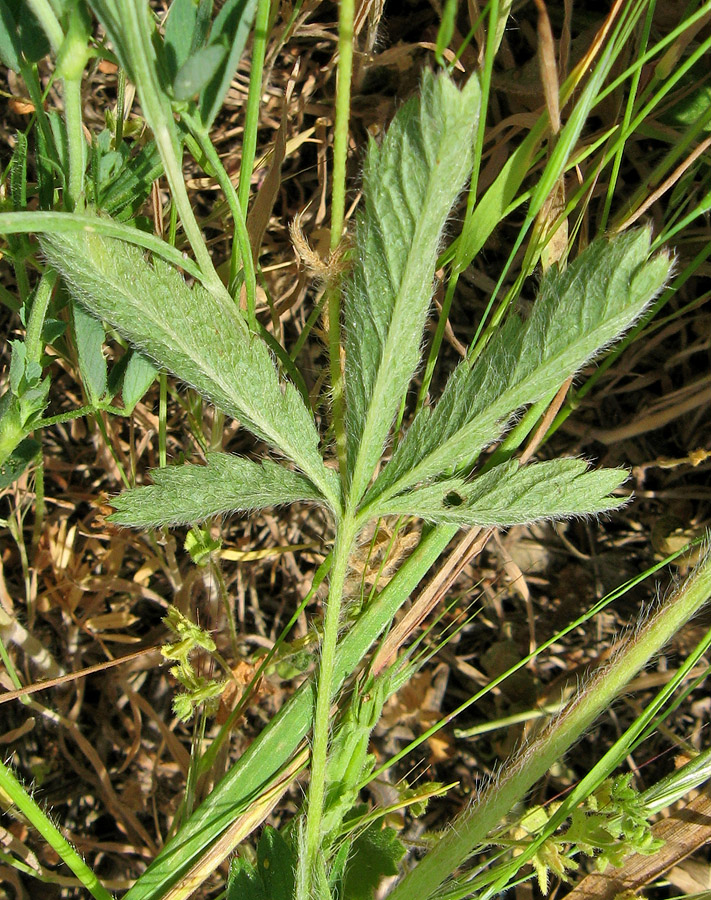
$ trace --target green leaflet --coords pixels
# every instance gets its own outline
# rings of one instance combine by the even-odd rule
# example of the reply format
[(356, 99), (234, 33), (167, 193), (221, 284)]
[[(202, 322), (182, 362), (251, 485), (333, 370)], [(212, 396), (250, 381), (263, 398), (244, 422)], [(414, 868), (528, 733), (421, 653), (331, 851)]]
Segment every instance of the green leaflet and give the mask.
[(559, 459), (520, 467), (515, 460), (499, 466), (469, 482), (459, 478), (447, 479), (377, 504), (377, 515), (415, 515), (430, 521), (462, 526), (506, 526), (529, 523), (537, 519), (557, 519), (580, 515), (600, 513), (623, 505), (627, 499), (610, 496), (611, 492), (620, 486), (627, 476), (625, 470), (607, 469), (589, 471), (585, 461), (577, 459)]
[(110, 239), (88, 229), (79, 232), (43, 235), (40, 240), (45, 255), (65, 279), (78, 300), (94, 315), (110, 323), (149, 358), (198, 390), (224, 412), (240, 420), (248, 429), (295, 462), (308, 476), (335, 508), (338, 504), (335, 473), (325, 467), (318, 449), (319, 437), (311, 414), (293, 384), (280, 382), (268, 348), (260, 338), (250, 334), (244, 320), (228, 296), (217, 296), (197, 283), (190, 289), (176, 270), (155, 256), (149, 265), (140, 250), (130, 244)]
[(513, 314), (499, 330), (471, 370), (464, 360), (451, 376), (436, 408), (422, 410), (365, 498), (366, 505), (380, 505), (378, 498), (388, 498), (470, 460), (488, 443), (499, 437), (514, 413), (524, 405), (532, 403), (550, 393), (620, 335), (634, 322), (666, 281), (671, 263), (663, 252), (648, 260), (651, 235), (648, 228), (627, 232), (611, 241), (597, 240), (563, 271), (550, 271), (542, 281), (540, 292), (527, 322)]
[(74, 329), (79, 367), (89, 401), (94, 407), (98, 407), (105, 398), (108, 382), (107, 362), (103, 354), (103, 345), (105, 338), (105, 333), (101, 322), (94, 317), (90, 316), (80, 304), (73, 304), (73, 311)]
[(433, 274), (442, 231), (451, 208), (470, 173), (474, 130), (478, 119), (480, 96), (478, 81), (473, 76), (460, 93), (447, 74), (424, 73), (421, 96), (406, 103), (397, 114), (380, 148), (372, 143), (364, 167), (364, 210), (357, 221), (355, 267), (345, 295), (346, 395), (346, 423), (348, 442), (348, 470), (351, 477), (351, 498), (354, 505), (361, 498), (380, 458), (387, 436), (420, 359), (422, 335), (432, 292)]
[(267, 459), (260, 463), (226, 453), (207, 453), (207, 466), (185, 465), (156, 469), (151, 472), (153, 484), (125, 492), (111, 501), (116, 511), (109, 517), (109, 521), (132, 527), (156, 527), (164, 525), (192, 524), (213, 516), (238, 511), (246, 511), (303, 500), (323, 502), (323, 498), (305, 477)]

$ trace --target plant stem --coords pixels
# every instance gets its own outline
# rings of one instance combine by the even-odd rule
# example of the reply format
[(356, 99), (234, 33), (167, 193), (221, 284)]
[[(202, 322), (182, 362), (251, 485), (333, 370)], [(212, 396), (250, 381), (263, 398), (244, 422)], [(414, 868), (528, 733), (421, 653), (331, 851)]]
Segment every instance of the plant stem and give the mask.
[(436, 846), (389, 894), (389, 900), (404, 900), (413, 896), (428, 898), (465, 862), (478, 845), (486, 841), (487, 836), (525, 794), (573, 744), (644, 666), (678, 630), (691, 617), (706, 603), (711, 595), (711, 556), (707, 550), (704, 560), (685, 582), (658, 608), (616, 654), (608, 665), (600, 667), (559, 718), (553, 721), (524, 751), (508, 763), (498, 778), (491, 782), (479, 801), (462, 814)]
[(84, 154), (84, 137), (82, 127), (81, 88), (81, 78), (71, 78), (65, 77), (63, 81), (64, 115), (66, 125), (69, 163), (69, 179), (64, 199), (65, 208), (70, 212), (83, 207), (82, 197), (84, 188), (85, 159)]
[(140, 0), (124, 0), (119, 4), (120, 12), (125, 15), (125, 36), (130, 46), (131, 60), (144, 114), (152, 130), (171, 190), (172, 198), (208, 288), (218, 295), (224, 294), (225, 289), (215, 269), (209, 252), (192, 209), (183, 178), (182, 162), (179, 158), (180, 146), (169, 100), (161, 88), (152, 45), (153, 28), (148, 7)]
[[(340, 244), (345, 214), (346, 169), (349, 127), (351, 82), (352, 77), (354, 0), (341, 0), (339, 7), (339, 47), (334, 134), (330, 249), (333, 253)], [(346, 464), (345, 402), (341, 358), (341, 297), (340, 284), (330, 283), (327, 288), (328, 306), (328, 338), (332, 402), (332, 412), (340, 474), (344, 485), (347, 477)]]
[[(240, 207), (246, 212), (248, 205), (252, 172), (255, 158), (264, 65), (270, 10), (270, 0), (259, 0), (255, 21), (251, 61), (249, 90), (246, 108), (238, 193)], [(234, 275), (231, 268), (231, 282)], [(233, 253), (233, 262), (236, 266)]]
[(52, 292), (58, 277), (56, 270), (48, 269), (43, 275), (38, 285), (28, 320), (25, 343), (28, 360), (39, 363), (43, 347), (42, 336), (42, 331)]
[[(233, 218), (236, 240), (242, 260), (245, 279), (247, 314), (250, 329), (255, 335), (258, 331), (256, 316), (256, 277), (253, 258), (246, 225), (246, 207), (242, 202), (208, 135), (198, 120), (188, 114), (184, 113), (182, 117), (214, 171), (215, 176), (223, 191)], [(230, 274), (230, 287), (233, 280)]]
[(102, 886), (96, 875), (86, 864), (53, 824), (47, 816), (24, 789), (11, 770), (0, 760), (0, 785), (13, 804), (22, 812), (50, 847), (55, 850), (64, 863), (70, 868), (89, 893), (97, 900), (112, 900), (111, 894)]
[(326, 604), (314, 716), (311, 768), (304, 845), (301, 849), (304, 856), (304, 864), (300, 871), (304, 876), (297, 885), (297, 900), (308, 900), (317, 895), (315, 889), (319, 881), (319, 857), (321, 845), (321, 827), (326, 786), (326, 777), (330, 724), (330, 717), (342, 599), (350, 552), (356, 535), (356, 523), (354, 514), (348, 509), (338, 525), (328, 599)]

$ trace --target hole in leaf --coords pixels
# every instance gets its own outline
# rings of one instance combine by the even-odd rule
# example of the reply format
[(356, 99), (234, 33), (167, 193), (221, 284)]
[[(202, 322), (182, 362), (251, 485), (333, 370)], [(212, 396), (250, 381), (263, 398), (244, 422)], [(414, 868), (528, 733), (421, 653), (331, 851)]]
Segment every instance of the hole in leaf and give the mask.
[(458, 507), (464, 504), (465, 498), (459, 493), (455, 491), (451, 491), (443, 498), (443, 505), (447, 508)]

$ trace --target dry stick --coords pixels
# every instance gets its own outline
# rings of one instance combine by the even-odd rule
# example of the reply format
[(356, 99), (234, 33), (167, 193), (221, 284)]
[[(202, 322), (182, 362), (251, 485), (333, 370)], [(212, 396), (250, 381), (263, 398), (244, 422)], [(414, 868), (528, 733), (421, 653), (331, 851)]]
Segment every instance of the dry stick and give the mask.
[(551, 402), (538, 427), (532, 436), (528, 445), (522, 454), (519, 461), (520, 465), (524, 465), (531, 457), (537, 449), (562, 406), (569, 388), (573, 380), (573, 375), (565, 381)]
[(94, 665), (81, 670), (51, 679), (45, 680), (18, 690), (8, 691), (0, 694), (0, 704), (55, 686), (76, 680), (96, 672), (102, 671), (160, 649), (160, 645), (150, 647), (140, 650), (117, 659)]
[(667, 191), (675, 184), (684, 173), (695, 161), (711, 144), (711, 136), (702, 142), (671, 174), (645, 201), (640, 207), (636, 210), (622, 223), (614, 230), (618, 233), (624, 231), (638, 219)]
[(663, 427), (686, 413), (711, 402), (711, 376), (706, 375), (699, 379), (688, 387), (698, 392), (684, 400), (676, 402), (655, 412), (645, 414), (640, 418), (620, 427), (609, 429), (591, 428), (582, 424), (571, 421), (566, 422), (566, 430), (575, 434), (588, 437), (607, 445), (638, 436)]
[(388, 666), (401, 646), (436, 606), (466, 565), (483, 549), (494, 530), (490, 528), (483, 531), (479, 528), (473, 528), (466, 534), (428, 585), (421, 593), (410, 609), (385, 639), (374, 660), (371, 670), (374, 677)]

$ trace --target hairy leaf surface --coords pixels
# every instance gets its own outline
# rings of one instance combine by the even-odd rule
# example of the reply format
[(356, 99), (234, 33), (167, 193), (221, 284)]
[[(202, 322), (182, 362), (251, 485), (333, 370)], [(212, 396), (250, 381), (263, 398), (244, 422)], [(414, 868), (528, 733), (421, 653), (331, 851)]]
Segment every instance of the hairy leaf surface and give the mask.
[(346, 417), (351, 495), (355, 502), (361, 497), (380, 458), (389, 431), (419, 361), (423, 330), (431, 297), (434, 268), (442, 232), (449, 212), (470, 173), (474, 132), (481, 98), (478, 83), (473, 76), (460, 93), (447, 74), (424, 74), (421, 96), (406, 103), (398, 112), (380, 148), (371, 143), (364, 169), (365, 207), (357, 222), (355, 264), (345, 303), (346, 384)]
[(175, 269), (155, 256), (149, 265), (140, 249), (87, 230), (73, 233), (44, 235), (40, 241), (47, 258), (62, 274), (78, 300), (93, 314), (109, 322), (137, 348), (200, 392), (224, 412), (240, 420), (251, 431), (291, 459), (310, 477), (333, 505), (336, 501), (335, 473), (325, 467), (318, 450), (319, 437), (311, 414), (293, 384), (280, 382), (269, 351), (262, 339), (250, 334), (245, 321), (228, 296), (216, 296), (197, 283), (191, 289)]
[(513, 414), (522, 407), (547, 395), (629, 328), (664, 284), (670, 268), (670, 260), (664, 253), (647, 260), (651, 236), (647, 228), (623, 234), (612, 241), (600, 240), (589, 246), (564, 272), (550, 271), (543, 279), (539, 295), (526, 322), (515, 314), (511, 315), (472, 368), (464, 360), (453, 373), (436, 408), (421, 411), (365, 499), (368, 504), (380, 496), (390, 497), (472, 459), (479, 450), (500, 436)]
[(224, 453), (207, 453), (207, 466), (184, 465), (152, 470), (151, 475), (154, 484), (127, 491), (111, 501), (116, 510), (108, 520), (121, 525), (136, 527), (156, 527), (164, 525), (192, 524), (214, 516), (238, 511), (243, 512), (303, 500), (323, 502), (323, 498), (306, 478), (270, 460), (258, 463), (246, 458)]
[(585, 461), (577, 459), (559, 459), (519, 467), (515, 460), (499, 466), (471, 481), (455, 478), (428, 485), (378, 504), (378, 514), (415, 515), (432, 522), (466, 526), (493, 526), (504, 527), (516, 524), (526, 524), (538, 519), (558, 519), (607, 511), (624, 504), (627, 500), (609, 495), (628, 477), (624, 470), (612, 469), (589, 470)]

